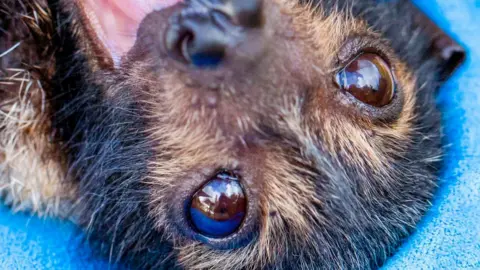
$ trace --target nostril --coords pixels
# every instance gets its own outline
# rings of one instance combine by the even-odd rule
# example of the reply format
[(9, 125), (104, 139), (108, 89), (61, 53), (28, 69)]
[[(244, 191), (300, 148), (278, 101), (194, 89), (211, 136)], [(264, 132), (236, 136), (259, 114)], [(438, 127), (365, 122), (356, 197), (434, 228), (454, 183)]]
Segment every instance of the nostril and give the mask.
[(225, 54), (225, 51), (230, 41), (225, 29), (218, 26), (211, 18), (210, 14), (196, 13), (189, 10), (182, 10), (184, 11), (174, 16), (166, 32), (165, 41), (165, 46), (167, 50), (173, 58), (182, 62), (191, 64), (197, 67), (215, 67), (221, 62)]
[(165, 37), (165, 46), (171, 57), (181, 62), (186, 63), (190, 63), (191, 61), (188, 51), (188, 45), (193, 37), (193, 33), (182, 27), (177, 24), (170, 24), (170, 25), (166, 32)]
[(182, 38), (180, 45), (179, 52), (180, 56), (181, 54), (182, 59), (186, 61), (187, 62), (191, 62), (192, 60), (190, 56), (189, 49), (189, 45), (194, 37), (193, 34), (189, 33)]
[(183, 62), (191, 64), (196, 67), (205, 68), (217, 67), (224, 59), (227, 53), (227, 49), (233, 48), (244, 41), (247, 37), (246, 33), (253, 28), (257, 28), (263, 26), (263, 0), (189, 0), (184, 7), (173, 15), (170, 20), (165, 39), (167, 49), (174, 58)]
[(198, 38), (198, 36), (190, 32), (186, 32), (176, 37), (170, 35), (167, 39), (167, 49), (173, 57), (179, 61), (186, 63), (190, 63), (197, 67), (214, 67), (219, 65), (223, 58), (225, 53), (225, 45), (214, 40), (210, 40), (207, 38)]
[(230, 235), (239, 229), (246, 215), (247, 207), (247, 202), (245, 194), (237, 176), (227, 172), (220, 172), (212, 179), (201, 187), (192, 197), (189, 209), (189, 214), (191, 222), (197, 232), (208, 237), (219, 238)]
[[(224, 41), (221, 36), (217, 38), (211, 36), (209, 37), (205, 37), (194, 35), (186, 42), (186, 53), (188, 58), (193, 65), (197, 67), (214, 67), (218, 66), (224, 57), (226, 48), (226, 45)], [(205, 34), (208, 35), (214, 35), (218, 33), (216, 33), (207, 31)]]

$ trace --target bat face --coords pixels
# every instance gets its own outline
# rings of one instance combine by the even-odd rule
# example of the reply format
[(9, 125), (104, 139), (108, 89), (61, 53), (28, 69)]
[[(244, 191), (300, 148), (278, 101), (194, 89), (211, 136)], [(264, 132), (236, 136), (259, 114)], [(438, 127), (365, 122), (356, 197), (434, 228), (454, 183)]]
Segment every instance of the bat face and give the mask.
[(448, 42), (439, 47), (437, 40), (417, 18), (414, 7), (402, 1), (383, 3), (372, 1), (217, 0), (165, 1), (106, 1), (78, 0), (60, 2), (58, 12), (62, 49), (56, 53), (56, 73), (52, 83), (53, 124), (66, 155), (77, 188), (79, 223), (100, 240), (107, 254), (137, 268), (238, 269), (308, 269), (327, 268), (366, 269), (380, 266), (421, 218), (432, 195), (441, 154), (440, 116), (435, 106), (434, 94), (440, 80), (461, 58)]

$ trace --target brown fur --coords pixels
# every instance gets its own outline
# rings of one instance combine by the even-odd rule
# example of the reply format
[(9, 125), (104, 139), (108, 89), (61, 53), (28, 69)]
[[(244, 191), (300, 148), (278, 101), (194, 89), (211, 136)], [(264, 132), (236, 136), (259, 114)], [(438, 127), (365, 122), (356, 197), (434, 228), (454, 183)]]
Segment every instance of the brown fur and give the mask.
[[(0, 9), (5, 13), (15, 17), (11, 19), (11, 23), (8, 35), (0, 47), (0, 51), (5, 52), (1, 58), (0, 89), (2, 93), (2, 102), (0, 106), (0, 144), (1, 154), (0, 191), (6, 203), (12, 206), (15, 211), (32, 211), (40, 215), (57, 216), (64, 216), (68, 210), (68, 201), (72, 200), (75, 192), (73, 187), (63, 188), (67, 184), (64, 180), (67, 168), (58, 153), (57, 148), (52, 142), (53, 137), (49, 115), (49, 106), (43, 84), (48, 82), (47, 78), (52, 70), (52, 64), (48, 62), (51, 56), (49, 40), (52, 33), (52, 26), (49, 11), (45, 4), (39, 1), (23, 4), (23, 12), (13, 13), (8, 12), (18, 3), (6, 1)], [(43, 44), (40, 52), (36, 42)]]
[[(267, 91), (268, 97), (261, 96), (260, 90), (241, 96), (244, 89), (231, 78), (225, 79), (234, 81), (230, 89), (210, 90), (200, 82), (204, 94), (198, 89), (198, 84), (193, 87), (189, 87), (189, 79), (165, 62), (158, 85), (158, 73), (148, 72), (159, 63), (148, 59), (158, 59), (147, 54), (139, 61), (135, 52), (143, 53), (145, 44), (138, 44), (130, 57), (136, 61), (122, 68), (129, 73), (123, 80), (133, 88), (146, 90), (138, 95), (150, 114), (150, 132), (153, 140), (158, 141), (158, 160), (151, 164), (152, 209), (150, 213), (157, 221), (158, 229), (168, 229), (178, 251), (180, 263), (188, 269), (238, 269), (251, 268), (260, 269), (275, 263), (279, 254), (285, 254), (286, 240), (295, 242), (300, 250), (316, 249), (315, 243), (307, 240), (313, 229), (312, 222), (323, 223), (328, 221), (311, 207), (324, 204), (317, 196), (315, 187), (307, 175), (315, 178), (315, 174), (304, 167), (314, 167), (317, 159), (323, 158), (313, 150), (320, 143), (330, 153), (341, 156), (355, 168), (374, 168), (383, 183), (377, 183), (388, 187), (395, 179), (390, 177), (390, 156), (402, 155), (408, 145), (408, 139), (414, 132), (410, 124), (413, 116), (415, 82), (400, 59), (392, 58), (399, 85), (404, 90), (404, 103), (401, 114), (395, 122), (387, 125), (374, 123), (362, 117), (357, 123), (351, 115), (338, 113), (337, 103), (323, 102), (338, 98), (322, 91), (315, 92), (316, 97), (311, 99), (313, 109), (306, 103), (307, 110), (313, 110), (306, 124), (302, 117), (302, 102), (295, 97), (304, 95), (295, 84), (315, 85), (318, 77), (328, 73), (335, 64), (337, 52), (346, 39), (354, 35), (378, 36), (362, 21), (345, 14), (336, 13), (320, 16), (312, 13), (311, 7), (302, 7), (292, 1), (276, 1), (267, 3), (268, 16), (266, 29), (276, 29), (270, 38), (280, 52), (286, 47), (291, 57), (283, 55), (280, 63), (267, 62), (271, 68), (265, 77), (274, 82), (278, 97), (273, 90)], [(260, 193), (258, 203), (261, 207), (261, 232), (257, 241), (234, 252), (220, 252), (200, 243), (177, 239), (175, 229), (169, 224), (167, 196), (180, 185), (181, 178), (189, 178), (186, 172), (220, 167), (225, 168), (241, 168), (242, 174), (252, 170), (255, 176), (246, 184), (255, 193)], [(260, 125), (267, 123), (277, 132), (291, 136), (287, 143), (293, 143), (304, 156), (279, 145), (260, 129)], [(285, 36), (288, 31), (296, 32), (294, 46)], [(301, 79), (291, 77), (281, 78), (290, 72), (299, 75)], [(304, 55), (310, 55), (310, 59), (320, 60), (306, 64)], [(365, 193), (375, 193), (376, 187), (366, 187)], [(218, 104), (211, 105), (208, 98), (219, 99)], [(145, 29), (147, 35), (155, 36), (156, 28), (151, 32)], [(291, 154), (300, 165), (292, 165)], [(162, 156), (175, 156), (173, 160), (164, 160)], [(305, 69), (292, 71), (291, 67), (300, 67)], [(269, 99), (271, 108), (266, 103), (258, 102)], [(298, 58), (305, 62), (301, 64), (294, 63)], [(231, 124), (227, 124), (232, 118), (237, 119)], [(214, 172), (207, 169), (206, 176)], [(335, 174), (333, 165), (330, 174)], [(278, 213), (273, 218), (269, 213)], [(298, 265), (302, 269), (309, 265)], [(330, 168), (324, 168), (328, 174)], [(150, 23), (157, 26), (161, 23)], [(309, 65), (316, 67), (310, 70)]]
[[(266, 1), (266, 36), (269, 45), (265, 58), (254, 66), (249, 64), (251, 60), (234, 54), (238, 62), (245, 61), (245, 66), (227, 65), (236, 72), (193, 70), (181, 67), (154, 49), (166, 15), (150, 14), (142, 23), (136, 45), (129, 53), (119, 69), (114, 69), (89, 36), (92, 32), (73, 1), (62, 1), (63, 11), (71, 15), (71, 31), (78, 43), (79, 54), (86, 55), (90, 70), (88, 80), (102, 87), (102, 98), (121, 108), (126, 88), (143, 112), (147, 126), (145, 132), (153, 146), (153, 159), (148, 163), (149, 176), (141, 181), (149, 187), (148, 213), (155, 221), (155, 230), (164, 232), (163, 239), (173, 244), (178, 265), (188, 269), (241, 269), (282, 268), (290, 253), (298, 257), (297, 269), (311, 269), (316, 256), (327, 256), (333, 260), (326, 268), (367, 268), (386, 258), (398, 242), (416, 223), (427, 206), (408, 207), (410, 198), (401, 196), (402, 189), (409, 181), (399, 182), (400, 171), (409, 169), (397, 165), (415, 146), (413, 136), (424, 136), (417, 125), (417, 78), (411, 68), (389, 45), (389, 41), (362, 19), (346, 12), (321, 10), (289, 0)], [(59, 145), (51, 120), (52, 112), (43, 87), (47, 87), (55, 64), (51, 57), (55, 50), (49, 50), (28, 60), (15, 50), (33, 51), (39, 49), (32, 45), (36, 26), (44, 37), (43, 44), (49, 44), (47, 36), (54, 35), (47, 7), (43, 1), (33, 1), (36, 5), (25, 9), (25, 17), (35, 20), (14, 19), (21, 25), (20, 35), (0, 39), (23, 42), (21, 46), (5, 56), (0, 68), (9, 72), (0, 78), (0, 90), (6, 95), (0, 109), (0, 148), (2, 161), (0, 189), (7, 202), (17, 210), (30, 210), (41, 215), (62, 215), (76, 202), (85, 200), (84, 194), (77, 190), (78, 183), (66, 176), (70, 171), (66, 155)], [(235, 170), (241, 172), (249, 198), (249, 209), (253, 209), (247, 218), (258, 221), (258, 233), (247, 245), (231, 250), (220, 250), (185, 236), (172, 216), (172, 205), (181, 191), (190, 192), (219, 168)], [(330, 76), (351, 55), (343, 45), (360, 36), (359, 40), (379, 47), (387, 56), (397, 79), (401, 102), (400, 111), (394, 117), (383, 119), (368, 113), (358, 113), (362, 109), (344, 101), (344, 95), (336, 90)], [(347, 223), (352, 215), (365, 215), (365, 220), (380, 224), (378, 230), (385, 238), (371, 247), (360, 247), (346, 228), (337, 229), (347, 250), (364, 249), (361, 255), (346, 251), (350, 257), (344, 258), (341, 250), (324, 248), (317, 240), (318, 231), (338, 226), (327, 211), (329, 204), (343, 202), (339, 195), (346, 196), (345, 205), (356, 199), (367, 205), (381, 205), (393, 197), (402, 203), (386, 209), (409, 216), (393, 226), (379, 213), (373, 216), (360, 206), (344, 214)], [(419, 201), (432, 195), (434, 174), (430, 170), (442, 156), (439, 148), (431, 151), (419, 161), (424, 167), (412, 173), (416, 178), (412, 182), (422, 182), (420, 174), (425, 174), (425, 188)], [(354, 170), (358, 177), (353, 180), (348, 169)], [(8, 42), (6, 48), (0, 47), (0, 52), (15, 45)], [(440, 136), (439, 131), (432, 135), (436, 141)], [(354, 231), (362, 238), (363, 232)], [(86, 228), (91, 224), (79, 223)], [(340, 194), (330, 190), (346, 192)]]

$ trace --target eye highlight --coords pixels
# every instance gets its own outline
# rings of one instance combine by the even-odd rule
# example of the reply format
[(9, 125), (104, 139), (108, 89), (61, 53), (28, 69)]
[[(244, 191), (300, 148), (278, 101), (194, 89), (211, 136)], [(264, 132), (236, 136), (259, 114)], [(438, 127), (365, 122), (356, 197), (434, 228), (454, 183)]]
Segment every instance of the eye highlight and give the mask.
[(352, 61), (336, 75), (336, 82), (340, 88), (349, 93), (357, 99), (364, 103), (378, 108), (383, 107), (391, 103), (395, 95), (395, 80), (391, 69), (384, 59), (379, 55), (372, 53), (363, 53), (357, 57)]
[(247, 200), (243, 189), (237, 176), (226, 172), (220, 172), (212, 179), (201, 187), (192, 197), (188, 213), (189, 212), (191, 222), (196, 231), (205, 236), (215, 238), (220, 238), (228, 236), (238, 230), (246, 214), (247, 206)]

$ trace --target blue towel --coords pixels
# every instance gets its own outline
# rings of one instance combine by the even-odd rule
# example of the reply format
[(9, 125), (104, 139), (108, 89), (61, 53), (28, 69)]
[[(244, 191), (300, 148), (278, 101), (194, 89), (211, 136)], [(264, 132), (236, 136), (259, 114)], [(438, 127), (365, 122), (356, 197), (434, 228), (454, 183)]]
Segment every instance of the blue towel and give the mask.
[(31, 270), (52, 269), (69, 269), (73, 270), (104, 269), (109, 269), (108, 261), (95, 257), (92, 253), (88, 246), (83, 244), (83, 237), (77, 233), (75, 226), (69, 223), (53, 220), (44, 220), (23, 214), (11, 214), (8, 208), (0, 206), (0, 269), (10, 270), (19, 269)]
[[(432, 208), (419, 226), (418, 231), (406, 241), (395, 256), (386, 263), (385, 270), (402, 269), (480, 269), (480, 82), (480, 0), (419, 0), (414, 1), (443, 28), (468, 48), (469, 60), (441, 90), (438, 100), (444, 112), (444, 119), (447, 143), (451, 145), (447, 155), (447, 160), (441, 181), (441, 185)], [(88, 246), (81, 244), (81, 237), (77, 235), (74, 225), (56, 220), (44, 220), (22, 214), (11, 214), (6, 207), (0, 207), (0, 269), (108, 269), (109, 262), (94, 256)]]

